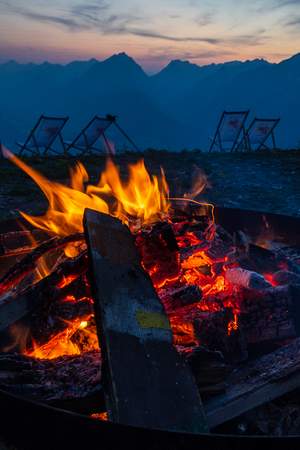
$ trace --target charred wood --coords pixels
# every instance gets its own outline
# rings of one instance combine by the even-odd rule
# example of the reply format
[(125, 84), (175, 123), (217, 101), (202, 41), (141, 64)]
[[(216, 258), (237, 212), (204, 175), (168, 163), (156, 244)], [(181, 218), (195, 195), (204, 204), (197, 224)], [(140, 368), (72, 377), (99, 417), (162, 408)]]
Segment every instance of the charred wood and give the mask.
[(299, 309), (300, 289), (300, 285), (290, 286), (281, 286), (263, 291), (244, 289), (241, 292), (239, 323), (243, 330), (248, 344), (256, 344), (263, 341), (280, 340), (298, 336), (300, 331), (300, 313)]
[(19, 262), (18, 262), (12, 267), (9, 270), (0, 280), (0, 296), (2, 295), (18, 283), (29, 273), (35, 269), (36, 263), (40, 257), (44, 255), (48, 252), (56, 249), (64, 247), (68, 244), (72, 242), (76, 242), (84, 239), (83, 233), (76, 233), (76, 234), (61, 238), (54, 237), (43, 243), (39, 246), (35, 248), (32, 252), (28, 254)]
[(202, 297), (202, 291), (198, 286), (194, 285), (188, 285), (175, 289), (167, 289), (163, 295), (160, 295), (160, 299), (161, 299), (167, 312), (171, 311), (193, 304), (200, 302)]
[(207, 402), (205, 407), (209, 423), (211, 427), (215, 427), (259, 406), (278, 398), (287, 393), (297, 389), (300, 385), (300, 339), (298, 338), (291, 343), (282, 347), (274, 352), (242, 366), (239, 370), (234, 371), (229, 377), (227, 390), (225, 394), (211, 399)]
[(150, 275), (155, 286), (160, 286), (167, 280), (172, 280), (178, 278), (180, 271), (180, 260), (177, 242), (172, 228), (170, 224), (164, 222), (160, 222), (152, 227), (149, 232), (144, 231), (138, 234), (136, 238), (136, 244), (139, 250), (143, 262), (143, 266)]
[(6, 233), (0, 234), (0, 257), (5, 256), (11, 256), (23, 254), (28, 253), (36, 248), (36, 243), (40, 243), (44, 241), (49, 240), (49, 236), (46, 232), (39, 230), (35, 229), (33, 230), (12, 231)]
[(200, 392), (206, 396), (219, 394), (224, 392), (226, 388), (226, 381), (233, 368), (226, 362), (224, 357), (221, 352), (208, 350), (205, 346), (200, 346), (189, 349), (179, 346), (177, 349), (190, 366), (195, 377)]
[(18, 394), (30, 399), (50, 403), (60, 400), (69, 400), (82, 399), (96, 393), (101, 394), (101, 358), (99, 352), (94, 351), (75, 356), (64, 356), (51, 360), (41, 360), (15, 353), (9, 354), (0, 354), (0, 388), (8, 391), (14, 394)]
[(231, 329), (230, 325), (234, 320), (234, 316), (231, 309), (225, 308), (224, 310), (214, 313), (210, 313), (205, 317), (195, 319), (193, 323), (194, 325), (195, 333), (200, 343), (206, 346), (210, 350), (222, 352), (227, 361), (242, 361), (247, 359), (247, 345), (243, 330), (241, 327)]
[(297, 274), (293, 272), (286, 270), (276, 272), (273, 276), (272, 274), (272, 278), (275, 284), (279, 285), (298, 284), (300, 285), (300, 275)]
[(76, 258), (66, 260), (52, 273), (40, 281), (21, 292), (5, 296), (4, 295), (0, 301), (0, 330), (4, 330), (10, 325), (40, 306), (46, 305), (53, 300), (61, 299), (64, 294), (64, 290), (58, 287), (68, 277), (74, 276), (76, 278), (85, 273), (87, 269), (87, 253), (84, 252)]

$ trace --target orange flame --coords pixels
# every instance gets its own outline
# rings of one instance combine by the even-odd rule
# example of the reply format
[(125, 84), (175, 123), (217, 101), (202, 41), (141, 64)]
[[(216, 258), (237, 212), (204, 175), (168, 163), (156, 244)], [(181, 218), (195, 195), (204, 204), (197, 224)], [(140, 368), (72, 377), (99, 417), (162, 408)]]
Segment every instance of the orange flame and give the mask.
[(88, 175), (83, 165), (79, 162), (70, 172), (70, 186), (51, 181), (26, 164), (8, 150), (3, 148), (3, 155), (9, 159), (31, 177), (41, 189), (49, 202), (48, 210), (44, 215), (33, 217), (21, 211), (22, 216), (29, 222), (36, 227), (60, 236), (66, 236), (83, 230), (83, 216), (85, 208), (90, 208), (117, 217), (127, 224), (135, 223), (136, 227), (152, 223), (163, 218), (168, 212), (170, 206), (169, 199), (169, 191), (165, 176), (162, 168), (160, 177), (150, 175), (146, 168), (143, 159), (129, 166), (129, 178), (127, 182), (121, 180), (120, 173), (116, 165), (111, 159), (107, 159), (106, 167), (97, 185), (88, 184)]
[(89, 321), (90, 317), (88, 317), (84, 320), (80, 319), (76, 319), (72, 322), (68, 323), (68, 327), (64, 330), (56, 334), (46, 343), (40, 346), (33, 342), (33, 350), (23, 352), (27, 355), (39, 359), (47, 359), (49, 360), (68, 355), (70, 356), (82, 354), (82, 350), (78, 344), (72, 341), (72, 338), (76, 332), (80, 331), (89, 335), (88, 351), (98, 349), (98, 341), (97, 334), (88, 329)]

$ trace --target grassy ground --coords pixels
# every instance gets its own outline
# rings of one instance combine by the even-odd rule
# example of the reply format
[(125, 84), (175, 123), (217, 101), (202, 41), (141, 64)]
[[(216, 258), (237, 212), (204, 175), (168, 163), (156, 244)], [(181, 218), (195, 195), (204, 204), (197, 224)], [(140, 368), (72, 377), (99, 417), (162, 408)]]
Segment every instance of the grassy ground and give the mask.
[[(175, 153), (150, 151), (143, 154), (147, 166), (151, 173), (158, 173), (161, 165), (164, 169), (170, 186), (172, 196), (177, 196), (190, 191), (194, 172), (197, 173), (197, 166), (207, 175), (210, 186), (200, 198), (222, 206), (235, 207), (268, 211), (291, 215), (300, 215), (300, 151), (286, 152), (276, 152), (245, 154), (230, 154), (189, 152)], [(0, 175), (1, 179), (0, 194), (0, 220), (17, 216), (19, 208), (31, 214), (39, 214), (47, 205), (43, 196), (33, 181), (17, 167), (7, 160), (0, 159)], [(27, 163), (51, 179), (67, 182), (68, 178), (68, 168), (74, 161), (54, 158), (41, 160), (33, 159), (26, 159)], [(96, 182), (105, 162), (105, 157), (87, 157), (82, 160), (88, 171), (92, 182)], [(141, 158), (141, 154), (128, 153), (116, 156), (116, 160), (121, 169), (125, 177), (127, 164)]]

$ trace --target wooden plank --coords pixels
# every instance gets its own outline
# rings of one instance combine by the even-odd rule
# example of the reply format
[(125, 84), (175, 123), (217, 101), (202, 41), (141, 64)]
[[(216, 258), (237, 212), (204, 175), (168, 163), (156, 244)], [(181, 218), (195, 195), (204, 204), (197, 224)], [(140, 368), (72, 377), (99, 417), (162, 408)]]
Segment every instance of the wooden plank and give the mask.
[(273, 400), (300, 387), (300, 338), (294, 340), (291, 344), (285, 346), (246, 365), (234, 373), (228, 380), (228, 387), (225, 394), (212, 399), (206, 403), (205, 408), (208, 422), (210, 427), (213, 428), (239, 416), (244, 413)]
[(91, 210), (86, 210), (84, 222), (90, 260), (90, 274), (94, 292), (96, 321), (104, 358), (106, 380), (103, 381), (105, 388), (108, 412), (110, 420), (128, 425), (167, 430), (196, 433), (207, 432), (208, 430), (200, 396), (193, 375), (181, 356), (176, 351), (172, 343), (172, 335), (168, 319), (154, 289), (150, 279), (141, 266), (139, 256), (129, 229), (117, 219)]

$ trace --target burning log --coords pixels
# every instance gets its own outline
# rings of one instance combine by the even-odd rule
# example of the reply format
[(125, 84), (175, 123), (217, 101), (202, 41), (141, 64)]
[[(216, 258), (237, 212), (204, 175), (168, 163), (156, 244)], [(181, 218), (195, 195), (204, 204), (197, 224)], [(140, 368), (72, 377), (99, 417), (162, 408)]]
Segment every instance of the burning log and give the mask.
[(246, 340), (243, 331), (242, 327), (232, 328), (231, 330), (231, 325), (234, 321), (234, 316), (231, 309), (227, 308), (218, 312), (210, 313), (202, 317), (196, 317), (193, 322), (195, 333), (200, 343), (206, 346), (210, 350), (223, 352), (222, 353), (228, 361), (243, 361), (248, 357)]
[(193, 304), (200, 302), (202, 297), (202, 293), (201, 289), (197, 286), (193, 285), (188, 285), (176, 289), (170, 290), (166, 290), (167, 292), (163, 295), (159, 295), (167, 311), (171, 311)]
[(18, 262), (12, 267), (9, 270), (0, 280), (0, 296), (4, 294), (18, 283), (28, 274), (36, 268), (36, 263), (38, 259), (48, 252), (54, 250), (64, 247), (68, 244), (79, 241), (84, 239), (83, 233), (76, 233), (76, 234), (61, 238), (54, 237), (43, 243), (39, 246), (35, 248), (32, 252), (27, 255), (19, 262)]
[(255, 272), (247, 270), (240, 268), (234, 268), (228, 269), (225, 273), (225, 279), (233, 285), (250, 289), (261, 290), (270, 288), (271, 284), (261, 275)]
[(269, 289), (265, 291), (259, 291), (244, 289), (241, 292), (239, 323), (243, 330), (248, 344), (256, 344), (264, 341), (279, 340), (296, 337), (300, 335), (300, 313), (299, 309), (300, 285), (290, 286), (282, 286)]
[(91, 266), (91, 275), (94, 288), (95, 314), (103, 352), (107, 380), (106, 393), (108, 404), (108, 413), (111, 420), (124, 424), (151, 428), (193, 432), (207, 431), (201, 400), (192, 374), (172, 345), (172, 335), (167, 317), (149, 278), (140, 265), (140, 259), (129, 229), (118, 220), (110, 216), (93, 211), (87, 210), (85, 214), (85, 227)]
[(76, 258), (66, 260), (52, 273), (37, 283), (27, 288), (23, 291), (17, 294), (15, 293), (3, 297), (0, 301), (0, 331), (4, 330), (10, 325), (40, 306), (45, 305), (64, 296), (64, 290), (59, 287), (64, 281), (68, 277), (76, 279), (87, 270), (87, 253), (84, 252)]
[(228, 388), (225, 394), (211, 399), (206, 403), (205, 407), (209, 424), (213, 428), (259, 406), (278, 398), (287, 393), (299, 388), (300, 384), (300, 339), (296, 339), (291, 343), (271, 353), (245, 365), (238, 370), (232, 373), (228, 380)]
[(30, 399), (50, 403), (65, 400), (78, 400), (82, 401), (87, 397), (97, 394), (100, 404), (102, 399), (101, 374), (101, 359), (99, 351), (94, 351), (75, 356), (65, 356), (50, 360), (42, 360), (14, 353), (0, 354), (0, 388), (12, 393), (20, 395)]
[(44, 241), (49, 239), (49, 235), (47, 233), (40, 230), (24, 230), (20, 231), (13, 231), (1, 234), (0, 235), (0, 257), (5, 256), (5, 257), (10, 256), (19, 255), (30, 252), (36, 247), (36, 243), (40, 243)]
[(143, 231), (136, 237), (136, 244), (139, 250), (143, 262), (143, 266), (150, 275), (154, 285), (158, 288), (167, 282), (178, 278), (180, 271), (180, 260), (177, 242), (172, 228), (170, 224), (164, 222), (160, 222), (151, 228), (150, 232)]

